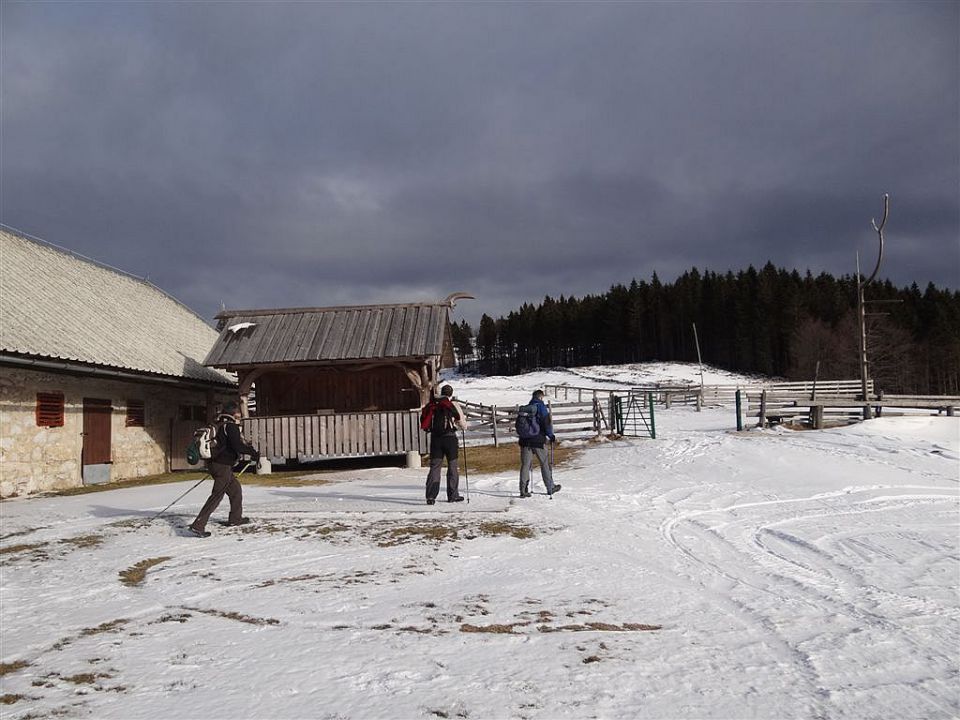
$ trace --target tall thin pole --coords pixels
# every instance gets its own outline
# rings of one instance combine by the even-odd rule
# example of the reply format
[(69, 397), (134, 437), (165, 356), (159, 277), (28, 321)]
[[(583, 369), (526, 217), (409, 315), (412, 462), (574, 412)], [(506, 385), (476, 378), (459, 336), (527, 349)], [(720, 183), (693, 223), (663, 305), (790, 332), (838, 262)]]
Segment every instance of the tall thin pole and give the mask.
[(700, 387), (700, 401), (697, 406), (697, 411), (700, 411), (703, 402), (704, 384), (702, 361), (697, 331), (696, 324), (692, 323), (698, 360), (700, 379), (701, 380)]
[(868, 390), (868, 378), (869, 372), (868, 368), (866, 334), (865, 319), (864, 284), (860, 272), (859, 252), (857, 255), (857, 304), (859, 339), (859, 346), (861, 385), (861, 396), (864, 402), (862, 415), (864, 420), (872, 419), (872, 409), (869, 403)]

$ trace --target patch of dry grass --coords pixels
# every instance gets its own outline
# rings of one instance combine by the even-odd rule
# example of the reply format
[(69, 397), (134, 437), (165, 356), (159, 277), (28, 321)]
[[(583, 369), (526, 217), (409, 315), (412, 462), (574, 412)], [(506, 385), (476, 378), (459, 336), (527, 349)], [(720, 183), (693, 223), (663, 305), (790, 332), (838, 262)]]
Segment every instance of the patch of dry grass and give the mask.
[(529, 624), (524, 622), (504, 624), (493, 624), (482, 626), (478, 626), (467, 623), (460, 625), (460, 631), (464, 633), (479, 633), (502, 634), (515, 634), (514, 629)]
[(58, 542), (65, 544), (70, 544), (77, 548), (92, 548), (97, 547), (102, 543), (104, 539), (102, 535), (95, 534), (91, 535), (88, 535), (62, 539)]
[[(518, 469), (520, 462), (520, 449), (516, 442), (510, 441), (500, 445), (468, 446), (460, 450), (461, 473), (464, 467), (464, 456), (466, 459), (466, 467), (469, 472), (482, 473), (498, 473)], [(582, 450), (582, 446), (572, 447), (559, 442), (554, 447), (553, 466), (562, 466), (569, 463), (579, 455)], [(429, 458), (424, 463), (425, 467), (429, 465)]]
[(458, 533), (456, 529), (445, 525), (435, 524), (415, 524), (394, 528), (386, 533), (387, 537), (377, 543), (381, 547), (390, 547), (406, 543), (412, 540), (429, 540), (437, 542), (458, 539)]
[(0, 696), (0, 704), (5, 705), (10, 705), (15, 703), (21, 700), (25, 699), (25, 696), (18, 694), (8, 694), (10, 693)]
[(87, 628), (80, 632), (80, 636), (90, 636), (110, 632), (118, 629), (124, 626), (129, 620), (124, 618), (120, 618), (99, 625), (93, 628)]
[(23, 544), (4, 547), (0, 549), (0, 555), (28, 552), (43, 548), (48, 544), (46, 543), (36, 543), (34, 544)]
[(171, 559), (168, 555), (140, 561), (131, 567), (118, 573), (122, 584), (131, 587), (140, 585), (145, 579), (147, 571), (149, 568)]
[(592, 623), (557, 626), (556, 627), (544, 625), (538, 627), (539, 631), (544, 633), (569, 631), (570, 632), (600, 631), (609, 632), (626, 632), (651, 631), (660, 630), (663, 626), (634, 623), (624, 623), (620, 625), (600, 622), (590, 622)]
[(59, 651), (71, 644), (80, 637), (85, 637), (115, 631), (123, 627), (130, 620), (123, 618), (107, 622), (95, 627), (83, 629), (78, 636), (65, 638), (59, 641), (52, 646), (52, 650)]
[(62, 678), (63, 680), (77, 685), (88, 684), (94, 684), (98, 678), (109, 678), (113, 676), (105, 673), (82, 673), (75, 675)]
[(533, 529), (527, 526), (518, 525), (501, 521), (480, 522), (479, 531), (485, 535), (495, 536), (500, 535), (508, 535), (520, 539), (531, 539), (535, 534)]
[(261, 618), (244, 615), (233, 611), (225, 611), (214, 609), (204, 609), (186, 606), (182, 606), (182, 609), (245, 623), (257, 625), (279, 625), (281, 621), (271, 618)]
[(11, 663), (0, 663), (0, 677), (4, 676), (8, 674), (30, 666), (30, 662), (19, 660)]

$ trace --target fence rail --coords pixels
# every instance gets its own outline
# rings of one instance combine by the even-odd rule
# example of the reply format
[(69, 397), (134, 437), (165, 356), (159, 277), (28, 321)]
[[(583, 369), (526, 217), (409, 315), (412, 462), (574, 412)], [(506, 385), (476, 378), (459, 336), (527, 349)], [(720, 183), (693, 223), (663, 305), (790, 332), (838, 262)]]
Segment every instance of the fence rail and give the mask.
[[(609, 411), (599, 399), (591, 399), (584, 402), (548, 402), (555, 435), (563, 440), (600, 434), (611, 429), (609, 422)], [(465, 413), (468, 425), (465, 435), (466, 439), (473, 441), (485, 441), (492, 438), (495, 445), (505, 442), (516, 442), (514, 425), (519, 405), (497, 406), (490, 406), (462, 401), (458, 401)]]
[[(803, 395), (813, 400), (819, 395), (858, 397), (861, 393), (861, 380), (820, 380), (816, 382), (779, 382), (706, 385), (702, 388), (698, 385), (682, 383), (654, 383), (603, 389), (563, 385), (544, 385), (545, 392), (554, 398), (565, 399), (575, 395), (581, 402), (584, 397), (606, 399), (611, 396), (652, 395), (655, 403), (669, 407), (673, 405), (724, 405), (734, 403), (737, 391), (747, 394), (758, 394), (766, 390), (773, 393), (788, 393), (792, 396)], [(874, 395), (874, 385), (872, 379), (868, 383), (868, 395)]]
[[(825, 416), (838, 416), (853, 420), (864, 418), (865, 405), (873, 409), (875, 416), (880, 417), (884, 408), (899, 408), (929, 410), (936, 410), (938, 414), (944, 413), (948, 416), (954, 416), (960, 409), (960, 396), (908, 396), (904, 395), (872, 396), (865, 401), (861, 398), (839, 395), (832, 396), (820, 395), (815, 397), (778, 392), (760, 391), (746, 394), (751, 409), (747, 415), (758, 418), (757, 426), (764, 427), (768, 424), (805, 418), (814, 429), (822, 428)], [(738, 429), (742, 426), (738, 416)]]

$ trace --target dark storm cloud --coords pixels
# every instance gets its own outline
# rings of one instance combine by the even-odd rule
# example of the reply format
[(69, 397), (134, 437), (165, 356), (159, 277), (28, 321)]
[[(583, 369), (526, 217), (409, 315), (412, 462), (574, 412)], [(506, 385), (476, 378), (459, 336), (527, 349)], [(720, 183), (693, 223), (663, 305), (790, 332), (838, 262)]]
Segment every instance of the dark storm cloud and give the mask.
[(656, 273), (665, 281), (692, 267), (722, 271), (772, 262), (801, 271), (851, 273), (858, 249), (870, 266), (877, 250), (869, 219), (880, 215), (884, 191), (893, 198), (883, 273), (897, 283), (960, 285), (958, 4), (952, 2), (807, 4), (558, 3), (554, 4), (4, 3), (2, 7), (2, 222), (152, 280), (209, 318), (219, 306), (263, 307), (429, 299), (462, 289), (478, 297), (460, 307), (473, 323), (483, 311), (495, 316), (541, 297), (593, 293)]

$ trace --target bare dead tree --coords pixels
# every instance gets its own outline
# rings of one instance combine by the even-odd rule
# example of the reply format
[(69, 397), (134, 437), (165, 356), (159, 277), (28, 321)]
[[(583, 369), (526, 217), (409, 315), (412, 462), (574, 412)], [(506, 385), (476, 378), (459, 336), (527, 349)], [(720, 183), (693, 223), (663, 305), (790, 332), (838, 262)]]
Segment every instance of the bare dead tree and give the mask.
[(876, 264), (871, 276), (864, 281), (861, 277), (859, 263), (859, 252), (857, 256), (857, 278), (859, 342), (861, 385), (861, 391), (864, 402), (863, 411), (863, 419), (870, 419), (872, 415), (872, 408), (869, 403), (868, 391), (869, 371), (869, 366), (867, 358), (867, 344), (865, 302), (864, 292), (865, 286), (874, 280), (879, 270), (882, 260), (884, 243), (883, 230), (888, 218), (889, 206), (889, 194), (884, 194), (884, 211), (879, 227), (874, 219), (871, 219), (871, 223), (879, 238), (879, 250)]

